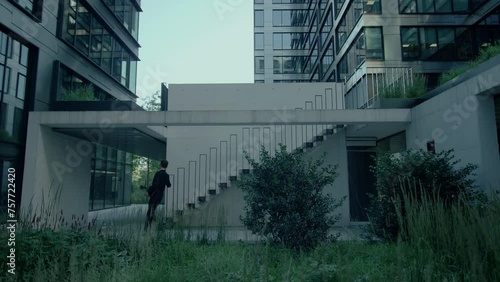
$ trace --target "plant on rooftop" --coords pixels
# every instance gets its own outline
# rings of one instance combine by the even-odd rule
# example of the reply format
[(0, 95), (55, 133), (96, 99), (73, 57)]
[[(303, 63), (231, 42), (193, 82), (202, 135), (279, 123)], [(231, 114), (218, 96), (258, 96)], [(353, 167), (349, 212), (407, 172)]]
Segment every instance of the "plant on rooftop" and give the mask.
[(375, 165), (371, 168), (377, 179), (376, 185), (377, 193), (370, 195), (370, 203), (367, 212), (375, 234), (387, 240), (396, 240), (400, 230), (395, 206), (402, 205), (397, 199), (402, 197), (402, 187), (415, 186), (419, 188), (415, 191), (416, 199), (420, 199), (424, 193), (434, 195), (445, 203), (450, 203), (462, 196), (472, 200), (479, 196), (472, 191), (475, 187), (472, 177), (477, 166), (469, 163), (459, 169), (457, 166), (461, 160), (455, 160), (452, 149), (435, 154), (420, 150), (416, 151), (407, 150), (397, 157), (387, 152), (379, 152), (375, 160)]
[(92, 85), (90, 84), (85, 84), (84, 86), (78, 87), (74, 89), (67, 90), (69, 89), (64, 88), (62, 91), (61, 96), (61, 100), (64, 101), (95, 101), (96, 99), (94, 93), (94, 89)]
[(380, 98), (417, 98), (422, 96), (427, 93), (427, 79), (425, 75), (421, 74), (413, 74), (413, 81), (412, 85), (408, 85), (404, 86), (401, 79), (396, 81), (392, 84), (388, 85), (382, 81), (377, 83), (378, 87), (378, 94)]
[(302, 152), (288, 153), (285, 145), (281, 145), (280, 150), (275, 152), (275, 156), (271, 157), (264, 147), (261, 148), (259, 164), (246, 154), (246, 158), (253, 168), (253, 173), (244, 177), (239, 181), (238, 185), (245, 193), (245, 215), (241, 219), (247, 228), (268, 238), (271, 242), (281, 244), (295, 250), (308, 250), (313, 248), (329, 238), (328, 231), (340, 218), (339, 214), (333, 215), (336, 209), (341, 206), (344, 199), (335, 199), (330, 195), (323, 193), (323, 188), (334, 183), (337, 176), (336, 166), (325, 165), (326, 154), (319, 159), (305, 161)]
[(461, 75), (474, 68), (496, 56), (500, 54), (500, 40), (491, 45), (481, 50), (478, 56), (463, 66), (451, 70), (442, 74), (439, 79), (439, 85), (442, 85), (451, 80)]

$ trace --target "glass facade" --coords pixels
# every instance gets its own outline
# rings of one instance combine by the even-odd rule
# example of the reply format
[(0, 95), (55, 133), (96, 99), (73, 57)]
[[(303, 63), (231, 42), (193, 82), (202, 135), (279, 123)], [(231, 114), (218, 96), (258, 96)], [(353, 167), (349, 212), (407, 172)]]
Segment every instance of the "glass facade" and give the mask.
[[(22, 178), (22, 163), (25, 140), (27, 111), (26, 102), (32, 98), (27, 91), (28, 86), (27, 84), (29, 73), (30, 64), (29, 59), (30, 48), (2, 31), (0, 31), (0, 167), (1, 171), (0, 176), (0, 215), (5, 214), (7, 206), (8, 179), (7, 170), (13, 167), (16, 171), (16, 179)], [(18, 186), (16, 190), (19, 193), (21, 190), (20, 183), (16, 182)], [(15, 196), (20, 198), (19, 194)]]
[(470, 13), (489, 0), (399, 0), (399, 9), (400, 13), (405, 14), (451, 14)]
[[(305, 5), (289, 5), (302, 2), (274, 0), (270, 6), (255, 5), (255, 11), (272, 13), (272, 28), (263, 28), (263, 23), (254, 28), (256, 37), (272, 40), (265, 45), (259, 42), (255, 49), (256, 62), (271, 64), (265, 68), (256, 68), (254, 80), (263, 80), (267, 82), (301, 80), (339, 82), (352, 75), (358, 66), (367, 61), (375, 61), (390, 60), (394, 65), (407, 64), (400, 61), (452, 61), (469, 60), (475, 56), (481, 47), (490, 45), (498, 36), (500, 21), (500, 10), (483, 4), (494, 4), (495, 0), (399, 0), (391, 3), (380, 0), (314, 0), (304, 1)], [(401, 14), (448, 14), (442, 20), (443, 26), (433, 26), (430, 21), (439, 18), (430, 16), (417, 19), (419, 27), (406, 27), (405, 24), (413, 24), (415, 17)], [(400, 38), (395, 38), (393, 26), (402, 26)], [(459, 22), (475, 20), (471, 25), (475, 27), (471, 30)], [(484, 9), (479, 9), (483, 5), (495, 11), (486, 16)], [(399, 43), (397, 39), (401, 39), (402, 60), (397, 51)], [(383, 31), (384, 26), (389, 41), (385, 46)], [(455, 26), (444, 26), (444, 22), (456, 22)], [(392, 52), (385, 54), (384, 48)], [(291, 67), (290, 62), (299, 65)], [(452, 14), (462, 14), (455, 18)], [(465, 16), (474, 13), (474, 17)], [(382, 5), (387, 5), (384, 12)], [(386, 10), (389, 14), (383, 15)]]
[(133, 4), (134, 0), (103, 0), (106, 4), (117, 17), (123, 25), (136, 40), (138, 39), (139, 15), (139, 11), (135, 5)]
[(113, 101), (117, 99), (101, 89), (88, 81), (69, 68), (61, 64), (60, 63), (59, 78), (59, 86), (56, 97), (56, 101)]
[(0, 102), (0, 141), (7, 141), (17, 143), (22, 143), (24, 138), (24, 114), (27, 84), (28, 62), (28, 54), (29, 50), (27, 46), (14, 39), (5, 33), (0, 31)]
[(126, 205), (130, 205), (131, 201), (130, 197), (132, 181), (132, 154), (128, 153), (108, 147), (96, 144), (94, 147), (94, 155), (91, 161), (91, 183), (89, 201), (89, 210), (96, 210), (117, 207)]
[(294, 10), (273, 10), (273, 26), (277, 27), (280, 26), (288, 27), (289, 26), (309, 26), (311, 15), (311, 11), (304, 9), (296, 9)]
[(381, 14), (381, 7), (380, 0), (356, 0), (351, 2), (346, 12), (341, 19), (339, 24), (336, 30), (337, 48), (337, 54), (346, 42), (350, 34), (363, 14)]
[(273, 56), (273, 72), (276, 74), (293, 74), (310, 73), (310, 63), (308, 63), (308, 56)]
[(338, 67), (338, 80), (341, 81), (351, 76), (361, 64), (365, 62), (365, 60), (384, 60), (384, 55), (383, 32), (381, 27), (364, 27), (361, 31), (351, 46), (339, 62)]
[(11, 2), (15, 4), (21, 8), (26, 12), (31, 15), (37, 20), (41, 20), (42, 12), (42, 6), (43, 0), (8, 0)]
[(121, 43), (109, 28), (107, 28), (95, 14), (89, 11), (83, 1), (77, 0), (64, 1), (64, 17), (62, 21), (62, 38), (99, 66), (116, 80), (126, 87), (135, 94), (136, 80), (136, 73), (137, 63), (130, 51), (123, 47)]
[(276, 33), (273, 33), (273, 50), (292, 50), (305, 49), (309, 49), (309, 41), (305, 39), (307, 39), (307, 33), (303, 32), (280, 32)]
[(481, 48), (491, 45), (496, 41), (500, 40), (500, 28), (496, 26), (481, 25), (473, 27), (401, 27), (401, 37), (402, 59), (410, 61), (412, 60), (429, 61), (451, 61), (470, 60), (477, 56)]

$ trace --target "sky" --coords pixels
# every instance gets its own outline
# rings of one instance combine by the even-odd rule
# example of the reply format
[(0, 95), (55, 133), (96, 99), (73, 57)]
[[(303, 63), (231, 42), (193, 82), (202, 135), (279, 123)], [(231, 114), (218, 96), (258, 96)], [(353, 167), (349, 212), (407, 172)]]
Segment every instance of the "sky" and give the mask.
[(150, 95), (160, 90), (161, 83), (174, 84), (221, 83), (253, 83), (253, 0), (143, 0), (141, 6), (143, 11), (140, 15), (139, 38), (140, 45), (137, 81), (137, 89), (136, 93), (139, 97), (139, 104), (145, 95)]

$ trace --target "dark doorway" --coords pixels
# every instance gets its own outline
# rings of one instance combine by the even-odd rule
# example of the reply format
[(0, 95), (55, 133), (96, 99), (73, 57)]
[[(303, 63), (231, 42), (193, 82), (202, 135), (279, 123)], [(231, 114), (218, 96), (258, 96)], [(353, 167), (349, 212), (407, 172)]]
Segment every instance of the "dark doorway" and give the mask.
[(376, 192), (375, 184), (376, 178), (370, 170), (370, 168), (374, 163), (374, 159), (376, 152), (372, 150), (368, 151), (364, 150), (348, 150), (348, 160), (349, 182), (350, 221), (369, 221), (366, 213), (366, 209), (369, 203), (369, 199), (368, 195)]

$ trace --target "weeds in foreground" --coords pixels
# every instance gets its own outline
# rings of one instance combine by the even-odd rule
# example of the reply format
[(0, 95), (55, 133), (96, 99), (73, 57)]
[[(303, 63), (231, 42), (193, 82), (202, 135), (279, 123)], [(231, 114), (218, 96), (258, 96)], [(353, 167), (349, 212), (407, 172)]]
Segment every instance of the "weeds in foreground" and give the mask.
[[(160, 217), (148, 233), (143, 231), (143, 217), (110, 225), (101, 234), (91, 231), (39, 229), (25, 227), (16, 237), (16, 277), (7, 273), (5, 259), (7, 244), (0, 244), (0, 281), (7, 281), (500, 281), (497, 267), (500, 263), (500, 248), (497, 243), (500, 239), (500, 200), (496, 199), (482, 206), (473, 206), (460, 202), (451, 207), (444, 207), (430, 196), (417, 205), (412, 200), (412, 195), (407, 193), (404, 208), (407, 220), (402, 223), (402, 238), (396, 242), (346, 242), (324, 243), (309, 252), (295, 252), (282, 246), (258, 242), (230, 242), (202, 235), (188, 237), (188, 230), (179, 220), (173, 227), (165, 228)], [(1, 232), (0, 241), (6, 241), (6, 234)]]

